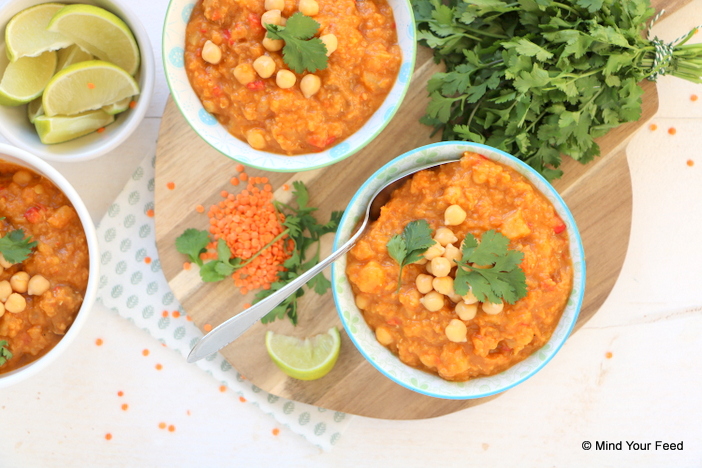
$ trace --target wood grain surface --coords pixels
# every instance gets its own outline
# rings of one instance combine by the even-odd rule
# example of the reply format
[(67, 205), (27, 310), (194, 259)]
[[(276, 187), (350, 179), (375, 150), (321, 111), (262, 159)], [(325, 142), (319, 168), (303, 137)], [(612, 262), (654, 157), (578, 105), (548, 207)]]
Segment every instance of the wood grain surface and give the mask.
[[(215, 151), (194, 133), (179, 112), (173, 101), (169, 98), (161, 124), (156, 159), (155, 202), (156, 239), (162, 267), (170, 286), (186, 312), (201, 330), (207, 323), (214, 327), (242, 310), (242, 304), (251, 302), (252, 294), (241, 296), (229, 280), (214, 284), (201, 282), (196, 268), (183, 270), (184, 257), (175, 250), (175, 239), (187, 228), (207, 229), (207, 216), (194, 211), (197, 204), (207, 207), (220, 201), (222, 189), (233, 192), (235, 188), (229, 182), (237, 163)], [(342, 330), (330, 292), (323, 297), (310, 292), (301, 299), (300, 322), (295, 328), (287, 320), (265, 325), (257, 324), (221, 352), (240, 373), (257, 386), (275, 395), (333, 410), (370, 417), (389, 419), (423, 419), (447, 414), (482, 403), (496, 397), (461, 401), (436, 399), (412, 392), (387, 379), (365, 360), (343, 331), (341, 352), (337, 365), (327, 376), (316, 381), (306, 382), (288, 378), (269, 359), (262, 341), (266, 330), (304, 337), (323, 332), (333, 325)], [(564, 177), (553, 184), (570, 207), (582, 235), (587, 263), (587, 283), (583, 306), (577, 324), (577, 329), (595, 314), (614, 286), (626, 255), (631, 221), (632, 191), (625, 150), (632, 135), (654, 115), (659, 104), (654, 83), (644, 82), (643, 114), (639, 121), (623, 125), (598, 139), (603, 155), (585, 167), (569, 159), (564, 162)], [(298, 173), (274, 173), (247, 169), (249, 175), (267, 175), (274, 188), (301, 179), (309, 187), (312, 206), (319, 206), (318, 219), (327, 220), (332, 210), (342, 210), (362, 183), (387, 161), (411, 149), (436, 141), (418, 120), (424, 113), (428, 100), (425, 86), (429, 77), (441, 68), (432, 62), (430, 50), (420, 47), (410, 89), (395, 118), (374, 142), (352, 157), (327, 168)], [(657, 0), (652, 4), (671, 13), (686, 4), (688, 0)], [(323, 243), (323, 253), (330, 253), (333, 236), (327, 235)], [(277, 189), (276, 199), (284, 200), (290, 197), (290, 192)], [(167, 188), (169, 182), (175, 183), (175, 190)]]

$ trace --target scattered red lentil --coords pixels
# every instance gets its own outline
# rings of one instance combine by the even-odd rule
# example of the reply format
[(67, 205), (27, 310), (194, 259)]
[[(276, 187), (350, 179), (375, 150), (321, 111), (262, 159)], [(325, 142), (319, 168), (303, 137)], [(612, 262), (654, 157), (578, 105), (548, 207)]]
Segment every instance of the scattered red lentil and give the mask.
[(161, 429), (165, 429), (167, 426), (165, 422), (160, 422), (158, 426)]
[(184, 262), (183, 267), (184, 270), (190, 270), (192, 265), (190, 262)]
[(124, 394), (124, 392), (122, 391), (118, 391), (117, 395), (120, 397), (122, 397)]
[(163, 368), (162, 364), (158, 363), (155, 365), (155, 369), (160, 371), (160, 370), (164, 369)]
[(190, 322), (191, 320), (192, 322), (192, 319), (188, 314), (186, 317), (186, 320)]
[(245, 168), (242, 164), (237, 164), (235, 168), (236, 171), (238, 172), (242, 172), (246, 169)]
[(172, 313), (172, 317), (175, 318), (179, 318), (181, 314), (180, 313), (179, 311), (173, 311)]
[(275, 427), (272, 431), (272, 433), (274, 436), (278, 436), (280, 433), (280, 429), (276, 428)]
[(147, 264), (150, 264), (152, 260), (151, 258), (147, 256), (147, 257), (144, 258), (144, 262)]
[(225, 385), (220, 385), (219, 390), (221, 392), (226, 392), (227, 388)]
[(230, 179), (230, 181), (231, 185), (236, 186), (238, 186), (240, 182), (239, 178), (238, 178), (235, 176)]
[(162, 313), (162, 317), (164, 317), (164, 318), (169, 316), (169, 312), (164, 310)]
[(286, 184), (283, 184), (281, 188), (285, 191), (289, 191), (290, 189), (290, 185)]
[(244, 403), (245, 402), (247, 401), (245, 397), (241, 396), (239, 398), (240, 402)]
[(166, 185), (169, 190), (174, 190), (175, 188), (175, 183), (173, 182), (168, 182)]
[(247, 181), (249, 177), (247, 173), (243, 172), (242, 172), (239, 177), (239, 178), (242, 182), (246, 182)]
[(607, 352), (605, 355), (605, 356), (607, 359), (611, 359), (613, 357), (613, 353), (611, 352)]
[(100, 338), (97, 338), (95, 342), (96, 345), (98, 346), (102, 346), (103, 342), (104, 341)]
[(134, 109), (136, 107), (137, 103), (136, 101), (132, 100), (129, 104), (129, 108)]
[(150, 353), (151, 352), (147, 349), (145, 349), (142, 351), (142, 355), (144, 356), (148, 356)]
[(174, 425), (169, 425), (168, 427), (168, 431), (170, 432), (174, 432), (176, 428), (175, 427)]
[(127, 411), (129, 406), (127, 406), (129, 405), (125, 403), (121, 405), (121, 409), (124, 411)]
[(676, 128), (672, 127), (671, 126), (668, 130), (668, 133), (671, 135), (675, 135), (677, 131)]
[(690, 97), (690, 100), (693, 101), (693, 102), (698, 100), (698, 96), (696, 94), (692, 94)]
[(650, 130), (653, 131), (657, 130), (657, 128), (658, 128), (656, 124), (651, 124), (649, 127)]
[(251, 307), (252, 305), (253, 304), (246, 302), (248, 303), (244, 303), (243, 306), (246, 309)]
[(97, 133), (103, 133), (105, 131), (105, 127), (101, 127), (97, 129)]
[(111, 433), (107, 433), (106, 435), (105, 433), (105, 439), (109, 441), (110, 440), (112, 439), (112, 435)]
[(90, 89), (94, 89), (96, 87), (94, 83), (89, 82), (88, 84), (87, 82), (87, 87)]
[(203, 325), (203, 329), (206, 333), (207, 332), (211, 331), (213, 327), (212, 326), (212, 325), (208, 323)]
[(146, 215), (149, 217), (154, 217), (154, 210), (152, 209), (150, 209), (146, 211)]
[(203, 205), (197, 205), (195, 208), (195, 210), (199, 213), (204, 213), (205, 209)]
[(694, 161), (690, 159), (688, 160), (687, 161), (687, 165), (690, 167), (694, 166)]

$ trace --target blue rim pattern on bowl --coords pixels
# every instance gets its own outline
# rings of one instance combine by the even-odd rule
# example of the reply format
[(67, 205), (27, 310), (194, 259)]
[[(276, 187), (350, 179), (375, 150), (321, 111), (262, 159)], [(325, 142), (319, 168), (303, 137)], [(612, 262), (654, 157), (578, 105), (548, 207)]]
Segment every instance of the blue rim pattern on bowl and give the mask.
[(340, 161), (361, 150), (381, 132), (397, 111), (409, 87), (415, 63), (416, 53), (416, 31), (414, 18), (409, 0), (389, 0), (389, 4), (393, 6), (397, 28), (398, 41), (403, 51), (408, 50), (412, 52), (404, 57), (396, 81), (389, 94), (381, 106), (370, 118), (361, 129), (338, 144), (321, 152), (292, 156), (278, 155), (255, 150), (228, 133), (224, 127), (218, 124), (217, 120), (205, 110), (190, 84), (184, 66), (184, 45), (185, 29), (195, 4), (194, 0), (170, 0), (165, 19), (162, 37), (162, 53), (165, 76), (174, 101), (191, 128), (212, 147), (231, 159), (251, 167), (277, 172), (293, 172), (324, 167)]
[(566, 225), (570, 241), (570, 252), (574, 268), (573, 288), (562, 316), (550, 340), (540, 349), (526, 359), (497, 375), (473, 379), (466, 382), (449, 382), (435, 375), (407, 366), (388, 350), (377, 342), (375, 335), (366, 324), (362, 314), (355, 305), (352, 291), (345, 274), (346, 264), (345, 256), (333, 263), (331, 272), (334, 300), (344, 328), (359, 352), (377, 369), (391, 380), (409, 389), (428, 396), (447, 399), (469, 399), (485, 397), (505, 391), (531, 377), (547, 363), (562, 346), (574, 327), (581, 306), (585, 288), (585, 256), (580, 236), (573, 216), (556, 190), (544, 179), (523, 162), (506, 153), (481, 144), (460, 142), (440, 142), (415, 149), (394, 159), (382, 167), (361, 186), (350, 202), (341, 220), (334, 243), (334, 250), (350, 237), (372, 194), (395, 175), (423, 164), (448, 160), (466, 151), (473, 151), (514, 169), (524, 176), (542, 193), (548, 198)]

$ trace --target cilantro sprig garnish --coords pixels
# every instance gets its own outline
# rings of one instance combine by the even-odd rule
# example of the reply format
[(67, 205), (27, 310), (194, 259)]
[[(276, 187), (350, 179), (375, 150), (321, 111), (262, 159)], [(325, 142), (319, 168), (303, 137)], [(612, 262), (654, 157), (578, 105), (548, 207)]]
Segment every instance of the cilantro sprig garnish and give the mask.
[(326, 46), (320, 39), (314, 36), (321, 25), (312, 18), (296, 11), (287, 21), (285, 26), (266, 24), (267, 37), (271, 39), (282, 40), (286, 43), (282, 49), (284, 62), (296, 73), (302, 73), (306, 70), (310, 73), (327, 68), (328, 59)]
[(465, 238), (461, 247), (462, 257), (458, 264), (454, 286), (455, 292), (462, 296), (471, 291), (479, 301), (497, 303), (504, 301), (512, 304), (527, 294), (525, 274), (519, 266), (524, 256), (522, 252), (508, 249), (509, 239), (500, 233), (490, 229), (482, 235), (480, 242), (469, 232)]
[(687, 43), (697, 29), (667, 44), (658, 38), (646, 39), (645, 31), (655, 11), (647, 0), (528, 0), (516, 1), (490, 0), (412, 0), (420, 43), (433, 49), (435, 61), (445, 64), (445, 71), (436, 74), (429, 80), (427, 88), (431, 98), (422, 121), (440, 131), (444, 140), (466, 140), (499, 148), (525, 161), (549, 179), (560, 177), (562, 154), (586, 164), (601, 153), (596, 139), (621, 124), (639, 119), (642, 111), (642, 90), (639, 84), (645, 77), (655, 81), (658, 75), (669, 74), (696, 83), (702, 82), (702, 45)]
[(26, 236), (25, 232), (21, 229), (16, 229), (1, 237), (0, 238), (0, 252), (7, 261), (14, 264), (22, 262), (28, 258), (32, 251), (37, 246), (37, 242), (31, 240), (31, 236)]
[(407, 224), (401, 234), (396, 234), (390, 239), (386, 245), (389, 255), (400, 265), (397, 290), (399, 290), (401, 283), (402, 271), (405, 266), (421, 259), (423, 254), (435, 243), (432, 237), (432, 230), (427, 221), (422, 219), (413, 221)]
[[(275, 201), (274, 203), (279, 212), (285, 215), (284, 230), (259, 250), (246, 260), (232, 256), (232, 252), (223, 239), (218, 239), (216, 247), (217, 259), (204, 263), (200, 258), (200, 254), (206, 252), (210, 239), (207, 230), (187, 229), (175, 241), (177, 251), (189, 257), (190, 261), (200, 266), (199, 274), (203, 282), (218, 282), (230, 276), (236, 271), (246, 266), (273, 244), (286, 236), (294, 242), (291, 255), (283, 264), (286, 270), (278, 273), (278, 281), (272, 283), (270, 289), (256, 293), (254, 303), (272, 294), (318, 263), (320, 259), (320, 239), (325, 234), (335, 232), (343, 212), (334, 211), (326, 224), (320, 224), (312, 214), (318, 208), (308, 206), (309, 200), (309, 193), (303, 182), (296, 180), (293, 184), (293, 204), (286, 204)], [(297, 299), (305, 294), (304, 288), (300, 288), (297, 292), (291, 295), (262, 319), (263, 324), (287, 317), (296, 325), (298, 317), (298, 308)], [(332, 284), (323, 274), (318, 274), (305, 285), (320, 295), (325, 294)]]
[(7, 361), (13, 357), (13, 354), (9, 350), (7, 347), (8, 343), (6, 340), (1, 340), (0, 343), (0, 366), (4, 365)]

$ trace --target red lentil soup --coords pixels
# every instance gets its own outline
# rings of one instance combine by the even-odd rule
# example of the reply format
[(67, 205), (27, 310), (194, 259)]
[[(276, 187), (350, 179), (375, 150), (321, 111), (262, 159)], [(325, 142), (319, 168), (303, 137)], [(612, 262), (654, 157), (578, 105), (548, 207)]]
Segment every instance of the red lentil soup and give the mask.
[(0, 374), (19, 368), (41, 357), (54, 347), (71, 326), (82, 303), (88, 282), (89, 260), (87, 240), (78, 214), (68, 199), (53, 183), (31, 170), (0, 161), (0, 227), (0, 236), (5, 236), (12, 231), (20, 229), (37, 244), (25, 261), (13, 265), (2, 258), (0, 264), (0, 342), (4, 341), (12, 356), (6, 363), (0, 366)]
[[(418, 173), (394, 193), (377, 220), (348, 254), (347, 272), (358, 306), (379, 342), (398, 356), (405, 363), (451, 381), (465, 381), (472, 378), (496, 374), (525, 359), (549, 340), (565, 308), (573, 283), (573, 272), (567, 230), (551, 203), (522, 176), (512, 169), (473, 153), (465, 153), (461, 161)], [(459, 296), (449, 287), (437, 280), (440, 275), (434, 260), (407, 265), (403, 270), (401, 286), (397, 293), (398, 263), (389, 256), (386, 245), (392, 236), (400, 233), (409, 222), (425, 218), (434, 230), (438, 256), (450, 259), (469, 232), (479, 239), (488, 229), (500, 232), (509, 239), (509, 248), (524, 252), (521, 267), (526, 277), (528, 295), (512, 304), (493, 305), (477, 303), (476, 297)], [(422, 283), (423, 275), (431, 277), (428, 287)], [(450, 219), (454, 211), (463, 213), (456, 219)], [(433, 295), (440, 300), (435, 304), (427, 299)], [(458, 268), (452, 263), (453, 272)]]
[[(312, 80), (309, 73), (294, 74), (295, 83), (287, 89), (279, 87), (279, 72), (290, 74), (280, 51), (273, 50), (277, 45), (262, 42), (266, 33), (260, 19), (266, 11), (264, 0), (203, 0), (196, 3), (186, 30), (185, 65), (191, 85), (205, 108), (233, 135), (260, 150), (289, 155), (318, 152), (340, 142), (358, 130), (380, 106), (394, 84), (401, 62), (401, 57), (392, 10), (386, 0), (316, 0), (319, 11), (313, 17), (320, 25), (317, 36), (324, 39), (329, 51), (334, 48), (324, 38), (333, 36), (336, 48), (329, 56), (327, 68), (315, 72)], [(282, 18), (288, 18), (303, 7), (297, 0), (277, 0), (283, 4)], [(316, 80), (320, 88), (311, 96), (304, 85)], [(267, 71), (260, 74), (258, 65), (254, 63), (259, 58), (267, 62)], [(217, 48), (214, 60), (202, 52), (206, 48), (212, 49)]]

